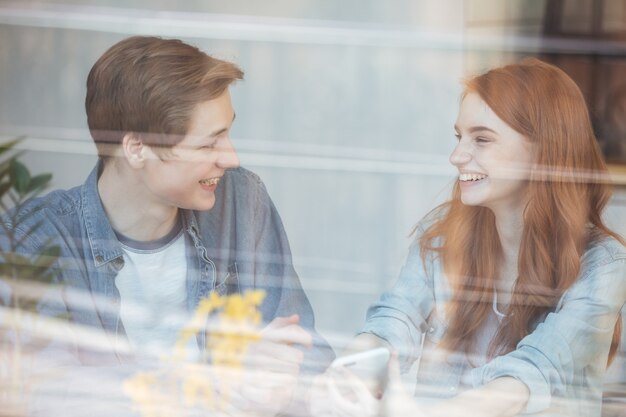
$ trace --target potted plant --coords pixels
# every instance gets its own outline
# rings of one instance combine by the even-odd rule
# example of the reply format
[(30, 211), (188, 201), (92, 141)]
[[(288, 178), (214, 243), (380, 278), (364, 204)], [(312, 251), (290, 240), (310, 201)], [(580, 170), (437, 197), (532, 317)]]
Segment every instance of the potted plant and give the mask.
[[(0, 416), (14, 416), (24, 414), (32, 387), (32, 382), (29, 377), (28, 357), (35, 348), (31, 343), (30, 327), (36, 322), (36, 307), (43, 289), (52, 283), (56, 272), (56, 262), (59, 256), (59, 248), (46, 241), (40, 252), (29, 257), (19, 253), (23, 242), (16, 232), (17, 227), (25, 227), (25, 222), (33, 212), (20, 210), (26, 201), (41, 194), (49, 185), (52, 175), (48, 174), (32, 175), (28, 169), (19, 159), (24, 151), (16, 151), (15, 147), (24, 140), (24, 136), (1, 144), (0, 145), (0, 304)], [(35, 231), (41, 224), (34, 224), (25, 231), (27, 235)]]

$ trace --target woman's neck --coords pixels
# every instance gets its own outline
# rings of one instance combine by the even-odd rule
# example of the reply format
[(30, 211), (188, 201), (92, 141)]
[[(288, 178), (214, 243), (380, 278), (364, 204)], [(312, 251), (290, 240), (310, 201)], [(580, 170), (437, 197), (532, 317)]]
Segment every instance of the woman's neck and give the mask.
[(496, 223), (496, 227), (502, 247), (502, 252), (503, 256), (498, 275), (497, 286), (501, 301), (505, 301), (509, 299), (518, 276), (518, 261), (524, 224), (523, 217), (523, 207), (518, 208), (510, 208), (506, 210), (501, 210), (495, 213)]

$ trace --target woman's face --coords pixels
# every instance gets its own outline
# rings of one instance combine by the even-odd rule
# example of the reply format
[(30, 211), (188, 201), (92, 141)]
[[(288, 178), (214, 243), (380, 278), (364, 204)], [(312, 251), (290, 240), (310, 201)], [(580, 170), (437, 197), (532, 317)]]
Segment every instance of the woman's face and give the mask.
[(497, 116), (478, 94), (469, 93), (462, 101), (455, 126), (455, 135), (458, 142), (450, 157), (450, 162), (458, 169), (462, 203), (467, 205), (488, 207), (497, 214), (499, 210), (513, 210), (523, 208), (526, 202), (526, 188), (533, 160), (532, 144), (521, 134), (513, 129)]

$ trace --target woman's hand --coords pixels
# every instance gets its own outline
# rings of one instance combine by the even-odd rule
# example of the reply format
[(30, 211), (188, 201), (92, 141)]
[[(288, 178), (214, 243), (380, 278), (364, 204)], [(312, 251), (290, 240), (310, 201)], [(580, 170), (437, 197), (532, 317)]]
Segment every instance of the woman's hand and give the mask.
[(376, 398), (364, 382), (346, 368), (331, 368), (323, 375), (316, 379), (311, 396), (311, 412), (314, 417), (334, 417), (345, 416), (349, 417), (382, 415), (392, 417), (421, 417), (426, 415), (416, 402), (414, 397), (407, 391), (401, 379), (397, 355), (393, 354), (389, 364), (387, 388), (381, 399)]
[(388, 377), (387, 388), (382, 399), (382, 411), (381, 415), (392, 417), (423, 417), (427, 416), (423, 408), (419, 407), (413, 395), (408, 392), (401, 379), (400, 370), (397, 353), (393, 353), (388, 365)]
[(395, 353), (390, 361), (388, 387), (383, 400), (383, 415), (391, 417), (465, 417), (469, 413), (474, 416), (489, 417), (501, 417), (517, 415), (522, 410), (528, 398), (528, 389), (524, 384), (514, 378), (506, 377), (498, 378), (479, 388), (469, 390), (455, 397), (441, 401), (429, 407), (420, 407), (415, 400), (406, 390), (400, 378), (399, 365)]

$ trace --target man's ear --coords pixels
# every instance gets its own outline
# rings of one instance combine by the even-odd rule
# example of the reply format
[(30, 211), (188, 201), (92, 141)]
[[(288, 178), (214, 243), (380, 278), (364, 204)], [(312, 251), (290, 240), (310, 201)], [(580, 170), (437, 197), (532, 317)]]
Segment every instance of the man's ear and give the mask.
[(122, 148), (124, 156), (129, 165), (133, 168), (142, 168), (145, 162), (145, 156), (144, 156), (146, 152), (145, 147), (141, 139), (135, 132), (129, 132), (124, 135), (122, 142)]

